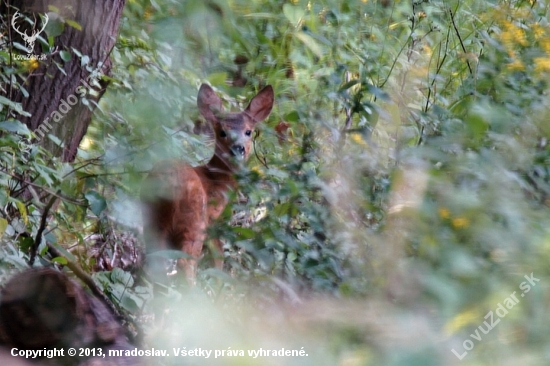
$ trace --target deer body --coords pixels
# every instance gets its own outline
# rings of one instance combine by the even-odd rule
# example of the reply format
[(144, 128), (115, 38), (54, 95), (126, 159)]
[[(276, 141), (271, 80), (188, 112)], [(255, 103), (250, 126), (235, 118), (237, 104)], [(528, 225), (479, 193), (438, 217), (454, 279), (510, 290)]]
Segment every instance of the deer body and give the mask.
[[(250, 102), (249, 106), (241, 113), (220, 114), (221, 100), (208, 85), (203, 84), (199, 91), (197, 103), (200, 112), (213, 127), (216, 142), (214, 156), (206, 165), (194, 167), (182, 162), (164, 162), (157, 165), (146, 180), (142, 188), (142, 199), (146, 205), (145, 224), (152, 234), (147, 243), (148, 249), (180, 249), (192, 258), (178, 260), (178, 266), (182, 268), (190, 282), (194, 282), (196, 274), (197, 261), (202, 251), (208, 225), (218, 218), (228, 203), (228, 191), (236, 188), (236, 182), (233, 175), (241, 163), (247, 160), (250, 150), (254, 127), (259, 122), (267, 118), (272, 108), (274, 98), (272, 86), (268, 86), (261, 90)], [(220, 240), (216, 238), (214, 242), (217, 250), (215, 262), (217, 268), (221, 269), (223, 265), (223, 248)]]

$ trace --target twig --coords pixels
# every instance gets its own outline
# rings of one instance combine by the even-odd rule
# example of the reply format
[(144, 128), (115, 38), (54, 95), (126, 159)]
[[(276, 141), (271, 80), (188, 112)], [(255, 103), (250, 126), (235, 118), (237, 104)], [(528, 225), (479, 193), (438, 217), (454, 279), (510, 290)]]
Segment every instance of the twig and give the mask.
[(68, 176), (81, 169), (89, 165), (91, 165), (97, 162), (99, 163), (103, 157), (96, 157), (96, 158), (88, 160), (83, 164), (79, 166), (74, 168), (63, 176), (63, 179), (67, 178)]
[(7, 175), (26, 185), (41, 189), (42, 190), (46, 193), (47, 193), (70, 203), (81, 206), (86, 206), (86, 204), (73, 200), (73, 199), (60, 194), (59, 191), (55, 192), (49, 190), (43, 186), (27, 181), (24, 180), (20, 177), (16, 175), (0, 169), (0, 173)]
[[(344, 110), (346, 115), (345, 123), (340, 132), (340, 135), (338, 139), (338, 151), (345, 145), (346, 139), (346, 134), (349, 133), (350, 129), (352, 125), (353, 104), (350, 106), (344, 106)], [(346, 71), (344, 75), (345, 83), (349, 83), (351, 79), (351, 75), (349, 71)], [(356, 102), (350, 97), (351, 104)], [(348, 96), (350, 94), (348, 88)]]
[[(394, 59), (391, 66), (389, 71), (388, 72), (386, 77), (382, 83), (380, 83), (379, 88), (383, 88), (390, 78), (391, 75), (398, 61), (400, 56), (406, 47), (407, 46), (407, 42), (403, 44), (403, 45)], [(413, 38), (409, 35), (407, 41)]]
[[(431, 95), (432, 87), (434, 89), (437, 78), (446, 59), (447, 58), (449, 41), (450, 37), (450, 28), (449, 26), (445, 43), (445, 50), (443, 54), (443, 57), (441, 59), (441, 42), (439, 46), (438, 56), (437, 67), (434, 78), (433, 78), (430, 86), (428, 89), (428, 94), (425, 107), (423, 112), (427, 112), (429, 108), (429, 102)], [(434, 92), (434, 104), (435, 102), (435, 97), (436, 99), (435, 90)]]
[(259, 156), (256, 147), (256, 139), (259, 135), (259, 131), (256, 131), (256, 132), (255, 136), (253, 140), (254, 152), (257, 159), (264, 165), (266, 169), (269, 169), (266, 159), (262, 160)]
[[(36, 257), (37, 251), (42, 239), (42, 235), (46, 226), (47, 218), (49, 214), (50, 209), (58, 198), (58, 195), (52, 195), (49, 201), (45, 207), (42, 215), (40, 225), (38, 230), (33, 244), (30, 249), (30, 253), (29, 264), (32, 268)], [(59, 194), (60, 190), (55, 193)]]
[[(55, 257), (60, 257), (66, 259), (66, 265), (91, 291), (98, 299), (102, 300), (107, 307), (120, 319), (122, 319), (129, 324), (133, 324), (139, 336), (140, 331), (138, 326), (130, 318), (118, 311), (116, 307), (100, 288), (97, 285), (93, 279), (83, 270), (75, 263), (70, 260), (66, 257), (56, 248), (50, 243), (47, 243), (48, 251)], [(132, 334), (127, 334), (132, 338), (136, 338), (131, 335)]]
[[(449, 11), (453, 27), (458, 38), (463, 52), (464, 52), (465, 55), (467, 52), (464, 44), (458, 29), (455, 22), (454, 15), (452, 9), (449, 9)], [(473, 75), (473, 71), (469, 62), (467, 58), (465, 58), (470, 74)]]
[[(345, 107), (346, 115), (346, 119), (344, 128), (342, 132), (344, 133), (351, 127), (352, 123), (352, 108)], [(351, 76), (349, 71), (346, 71), (345, 74), (345, 80), (347, 84), (351, 79)]]

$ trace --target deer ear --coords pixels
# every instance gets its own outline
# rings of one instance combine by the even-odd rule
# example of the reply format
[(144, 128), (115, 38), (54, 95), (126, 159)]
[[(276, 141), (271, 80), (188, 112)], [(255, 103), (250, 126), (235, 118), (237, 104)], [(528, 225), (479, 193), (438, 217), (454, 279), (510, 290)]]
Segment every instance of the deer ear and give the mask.
[(216, 120), (214, 113), (222, 109), (222, 100), (214, 91), (210, 86), (206, 84), (202, 84), (200, 88), (198, 93), (197, 104), (199, 111), (207, 120), (212, 121)]
[(245, 111), (253, 120), (255, 124), (262, 121), (268, 117), (272, 109), (274, 101), (274, 92), (272, 86), (268, 85), (261, 90), (250, 102), (248, 106)]

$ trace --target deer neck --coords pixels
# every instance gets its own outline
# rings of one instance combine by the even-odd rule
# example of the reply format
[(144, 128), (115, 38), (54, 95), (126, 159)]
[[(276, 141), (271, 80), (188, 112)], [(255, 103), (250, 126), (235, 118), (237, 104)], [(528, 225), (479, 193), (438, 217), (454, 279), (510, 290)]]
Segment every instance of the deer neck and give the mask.
[(211, 160), (206, 164), (205, 168), (205, 172), (208, 178), (216, 185), (220, 184), (226, 186), (234, 187), (236, 183), (234, 176), (234, 174), (238, 168), (235, 165), (229, 162), (218, 154), (214, 154)]

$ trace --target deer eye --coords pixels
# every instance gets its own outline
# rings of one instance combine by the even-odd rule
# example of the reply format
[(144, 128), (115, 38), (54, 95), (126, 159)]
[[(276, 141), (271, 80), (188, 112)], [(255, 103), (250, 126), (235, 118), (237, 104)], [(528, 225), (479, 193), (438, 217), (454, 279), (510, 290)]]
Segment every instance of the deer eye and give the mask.
[(253, 132), (251, 130), (247, 130), (245, 133), (246, 136), (251, 136), (251, 132)]
[(225, 131), (223, 130), (221, 130), (219, 135), (220, 135), (221, 138), (223, 138), (227, 137), (227, 135)]

